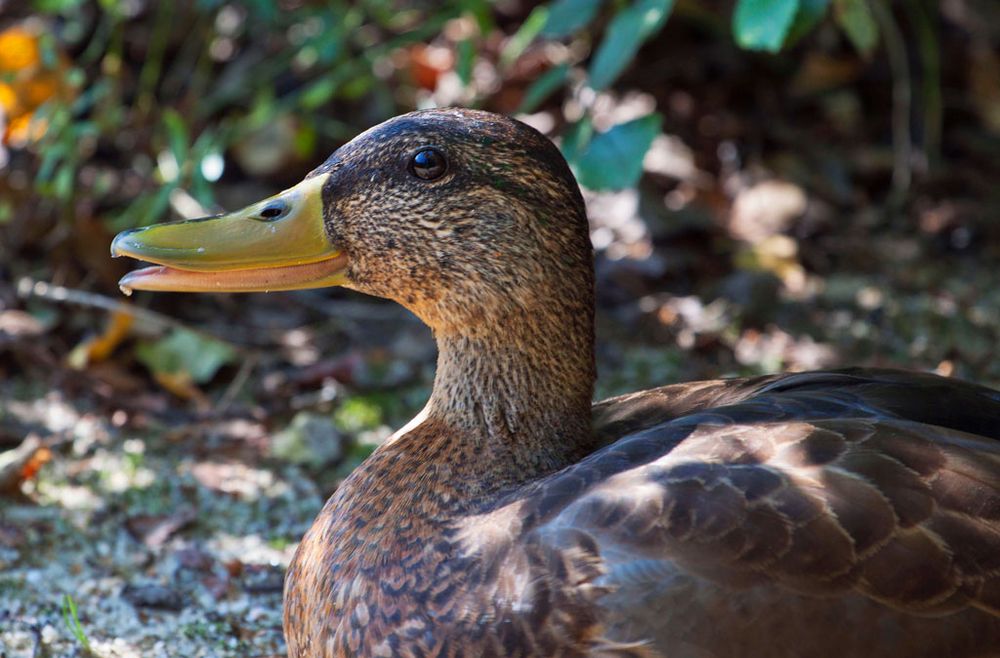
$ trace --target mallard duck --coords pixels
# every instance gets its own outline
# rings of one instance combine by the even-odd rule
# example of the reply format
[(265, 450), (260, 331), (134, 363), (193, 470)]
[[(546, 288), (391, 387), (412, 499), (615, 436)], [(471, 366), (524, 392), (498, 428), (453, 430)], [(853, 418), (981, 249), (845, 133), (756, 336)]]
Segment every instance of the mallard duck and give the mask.
[(556, 147), (536, 130), (509, 118), (479, 111), (440, 109), (403, 115), (376, 126), (341, 148), (295, 187), (232, 214), (127, 231), (115, 237), (111, 252), (159, 264), (127, 274), (123, 290), (262, 291), (338, 285), (397, 301), (432, 327), (439, 351), (434, 388), (422, 412), (381, 446), (338, 487), (300, 543), (286, 576), (284, 622), (290, 657), (661, 657), (1000, 656), (1000, 391), (927, 374), (855, 369), (669, 385), (591, 405), (595, 377), (592, 251), (584, 206), (577, 184)]

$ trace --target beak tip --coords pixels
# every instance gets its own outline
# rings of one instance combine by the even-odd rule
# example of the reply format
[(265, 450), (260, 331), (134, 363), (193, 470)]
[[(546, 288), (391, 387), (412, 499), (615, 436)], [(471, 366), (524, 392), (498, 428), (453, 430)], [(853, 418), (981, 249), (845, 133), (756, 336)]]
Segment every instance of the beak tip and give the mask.
[(124, 244), (127, 240), (132, 231), (125, 231), (116, 235), (113, 239), (110, 245), (110, 253), (112, 258), (116, 258), (128, 255), (128, 251), (124, 248)]
[(132, 284), (134, 277), (133, 272), (129, 272), (120, 279), (118, 283), (118, 286), (121, 292), (127, 296), (131, 296), (133, 289)]

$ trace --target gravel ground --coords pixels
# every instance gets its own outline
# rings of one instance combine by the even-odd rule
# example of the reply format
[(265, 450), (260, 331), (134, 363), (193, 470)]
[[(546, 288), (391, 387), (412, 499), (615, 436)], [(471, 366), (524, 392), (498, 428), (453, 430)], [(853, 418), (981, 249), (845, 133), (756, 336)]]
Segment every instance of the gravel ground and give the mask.
[[(94, 656), (124, 658), (182, 656), (193, 658), (285, 655), (281, 627), (281, 583), (296, 542), (323, 502), (313, 483), (294, 467), (256, 468), (236, 460), (220, 461), (193, 458), (183, 444), (118, 432), (62, 403), (68, 451), (43, 469), (38, 479), (23, 485), (22, 500), (3, 499), (0, 508), (0, 657), (9, 658)], [(67, 610), (68, 596), (76, 607), (81, 636), (76, 637)]]

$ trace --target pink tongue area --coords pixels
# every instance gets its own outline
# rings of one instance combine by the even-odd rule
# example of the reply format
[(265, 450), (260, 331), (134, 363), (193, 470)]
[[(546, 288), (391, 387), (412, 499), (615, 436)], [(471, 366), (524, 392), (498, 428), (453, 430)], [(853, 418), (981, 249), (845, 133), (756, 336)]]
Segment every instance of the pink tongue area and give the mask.
[(332, 258), (311, 264), (266, 268), (208, 272), (199, 272), (172, 268), (168, 266), (150, 266), (130, 272), (120, 280), (119, 287), (124, 294), (129, 295), (135, 290), (193, 292), (239, 292), (288, 290), (333, 285), (332, 279), (346, 266), (346, 257), (342, 254)]

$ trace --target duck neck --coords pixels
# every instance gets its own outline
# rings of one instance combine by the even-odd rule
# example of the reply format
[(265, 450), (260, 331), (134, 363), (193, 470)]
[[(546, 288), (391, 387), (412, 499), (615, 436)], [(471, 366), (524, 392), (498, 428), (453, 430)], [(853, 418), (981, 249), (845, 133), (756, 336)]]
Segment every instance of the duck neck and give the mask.
[(592, 304), (570, 309), (565, 301), (546, 303), (543, 313), (518, 313), (516, 317), (492, 318), (458, 331), (436, 330), (439, 353), (433, 391), (425, 411), (428, 418), (453, 428), (464, 449), (472, 451), (488, 471), (479, 475), (502, 486), (527, 481), (575, 462), (592, 449), (590, 421), (595, 368)]

